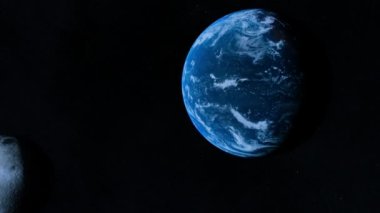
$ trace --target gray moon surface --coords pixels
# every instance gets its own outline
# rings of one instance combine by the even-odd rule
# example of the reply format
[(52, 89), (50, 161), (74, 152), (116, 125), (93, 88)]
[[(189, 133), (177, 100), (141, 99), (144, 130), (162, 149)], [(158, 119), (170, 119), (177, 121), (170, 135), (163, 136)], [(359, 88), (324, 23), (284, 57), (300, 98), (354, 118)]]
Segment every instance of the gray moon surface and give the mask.
[(15, 211), (17, 203), (21, 194), (23, 186), (24, 178), (24, 169), (22, 157), (20, 147), (18, 142), (16, 138), (4, 136), (0, 136), (0, 213), (11, 213)]

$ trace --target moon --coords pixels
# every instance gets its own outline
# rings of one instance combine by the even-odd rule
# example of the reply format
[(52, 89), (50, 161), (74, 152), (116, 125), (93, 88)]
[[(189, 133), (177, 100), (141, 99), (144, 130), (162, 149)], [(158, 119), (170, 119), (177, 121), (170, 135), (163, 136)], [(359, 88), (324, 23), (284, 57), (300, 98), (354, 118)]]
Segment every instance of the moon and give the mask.
[(22, 191), (24, 180), (24, 169), (22, 157), (20, 147), (16, 138), (5, 136), (0, 136), (0, 213), (13, 213), (16, 209), (17, 202), (19, 199)]

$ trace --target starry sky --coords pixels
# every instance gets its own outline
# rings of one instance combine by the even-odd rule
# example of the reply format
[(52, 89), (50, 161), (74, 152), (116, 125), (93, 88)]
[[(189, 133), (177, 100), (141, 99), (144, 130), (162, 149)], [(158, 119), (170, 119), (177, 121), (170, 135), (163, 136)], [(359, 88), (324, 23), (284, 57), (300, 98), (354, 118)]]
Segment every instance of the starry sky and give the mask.
[[(376, 212), (380, 210), (377, 203), (380, 192), (380, 144), (378, 140), (380, 98), (378, 94), (380, 79), (378, 60), (380, 18), (378, 1), (371, 0), (353, 1), (270, 0), (232, 1), (200, 0), (164, 1), (128, 1), (104, 0), (94, 1), (60, 0), (52, 1), (0, 0), (0, 134), (18, 137), (26, 153), (28, 185), (24, 212), (228, 212)], [(213, 147), (196, 131), (187, 115), (182, 101), (180, 80), (185, 57), (196, 37), (212, 22), (230, 12), (248, 8), (262, 8), (276, 12), (299, 33), (301, 48), (305, 56), (304, 65), (314, 78), (309, 84), (311, 93), (304, 119), (306, 125), (299, 129), (296, 142), (276, 155), (250, 160), (230, 156)]]

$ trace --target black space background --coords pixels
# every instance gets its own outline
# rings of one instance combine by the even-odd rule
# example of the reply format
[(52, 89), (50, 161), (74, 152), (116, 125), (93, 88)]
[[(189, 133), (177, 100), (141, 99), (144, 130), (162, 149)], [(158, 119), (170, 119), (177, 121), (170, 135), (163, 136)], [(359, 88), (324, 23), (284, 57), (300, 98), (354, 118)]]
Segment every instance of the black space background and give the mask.
[[(0, 133), (17, 137), (23, 145), (27, 163), (27, 190), (22, 207), (25, 212), (247, 212), (379, 212), (380, 186), (379, 126), (380, 88), (379, 51), (380, 3), (374, 0), (318, 1), (307, 0), (195, 1), (185, 0), (168, 2), (154, 1), (130, 1), (0, 0)], [(208, 25), (225, 14), (238, 10), (258, 7), (276, 11), (298, 31), (306, 32), (300, 37), (306, 58), (305, 69), (314, 70), (312, 94), (304, 123), (296, 134), (303, 135), (296, 145), (279, 153), (260, 159), (241, 159), (230, 156), (216, 149), (198, 134), (188, 118), (182, 102), (180, 82), (184, 60), (189, 49), (196, 38)]]

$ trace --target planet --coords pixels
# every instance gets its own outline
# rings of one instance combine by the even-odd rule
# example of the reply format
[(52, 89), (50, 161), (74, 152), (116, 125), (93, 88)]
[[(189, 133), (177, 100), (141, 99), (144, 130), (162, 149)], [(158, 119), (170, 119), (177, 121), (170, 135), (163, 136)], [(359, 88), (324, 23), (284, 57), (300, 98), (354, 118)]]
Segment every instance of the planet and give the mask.
[(294, 126), (294, 121), (301, 107), (302, 89), (304, 75), (299, 65), (299, 57), (294, 36), (290, 33), (289, 26), (279, 19), (278, 15), (272, 12), (261, 9), (250, 9), (235, 12), (227, 15), (214, 22), (200, 34), (191, 47), (184, 64), (181, 85), (184, 104), (187, 112), (194, 126), (206, 140), (224, 152), (240, 157), (248, 158), (265, 156), (277, 149), (284, 144)]
[(20, 147), (17, 140), (12, 137), (0, 136), (0, 213), (11, 213), (15, 211), (17, 206), (17, 203), (20, 199), (21, 193), (23, 188), (24, 178), (24, 169), (22, 157)]

